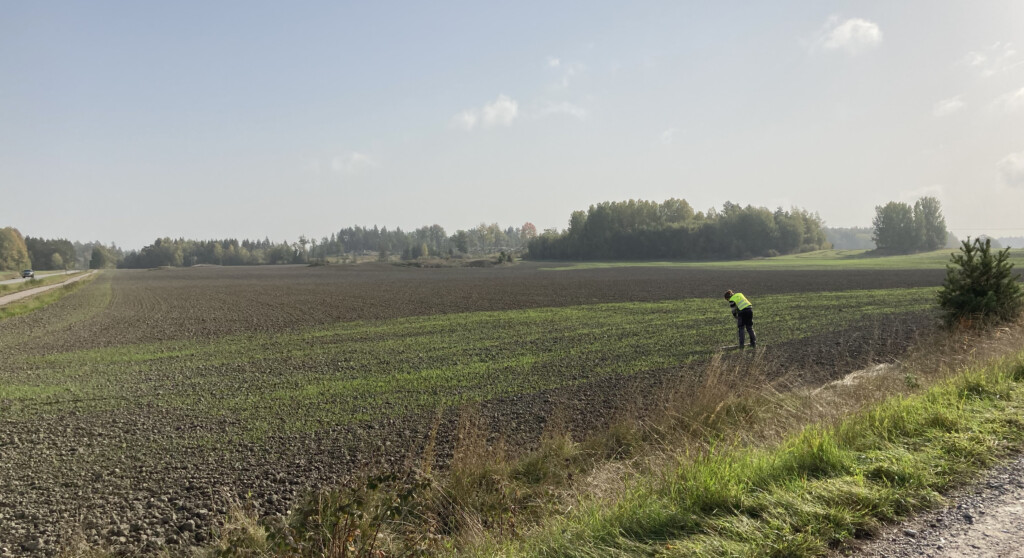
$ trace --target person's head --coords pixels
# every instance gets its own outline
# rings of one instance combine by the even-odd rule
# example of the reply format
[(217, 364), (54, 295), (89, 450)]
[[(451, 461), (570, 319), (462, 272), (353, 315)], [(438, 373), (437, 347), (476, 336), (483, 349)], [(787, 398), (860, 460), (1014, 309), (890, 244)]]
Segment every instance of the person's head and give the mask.
[(724, 294), (724, 298), (726, 299), (730, 299), (734, 294), (732, 290), (727, 290)]

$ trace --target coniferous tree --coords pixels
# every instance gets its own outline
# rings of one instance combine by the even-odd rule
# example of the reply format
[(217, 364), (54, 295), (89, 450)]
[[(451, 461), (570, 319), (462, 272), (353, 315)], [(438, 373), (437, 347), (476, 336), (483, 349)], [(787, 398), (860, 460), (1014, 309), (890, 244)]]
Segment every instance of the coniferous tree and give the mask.
[(965, 323), (1013, 320), (1019, 316), (1024, 305), (1024, 291), (1019, 281), (1020, 275), (1012, 273), (1013, 264), (1008, 261), (1009, 249), (1005, 249), (993, 254), (990, 240), (973, 239), (973, 243), (969, 238), (962, 243), (959, 253), (952, 254), (942, 289), (938, 295), (939, 303), (945, 314), (945, 320), (949, 325)]

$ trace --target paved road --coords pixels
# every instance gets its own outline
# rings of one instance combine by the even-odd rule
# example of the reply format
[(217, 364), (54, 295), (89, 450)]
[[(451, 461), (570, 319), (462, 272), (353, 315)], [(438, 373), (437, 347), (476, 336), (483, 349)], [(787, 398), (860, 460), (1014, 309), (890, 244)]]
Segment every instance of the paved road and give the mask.
[(0, 306), (38, 294), (72, 283), (96, 273), (96, 270), (83, 273), (76, 274), (67, 280), (63, 282), (36, 288), (29, 289), (4, 296), (0, 296)]
[[(81, 273), (77, 270), (71, 270), (66, 272), (64, 271), (49, 272), (44, 274), (42, 273), (37, 273), (35, 276), (36, 279), (42, 279), (42, 278), (54, 275), (70, 274)], [(0, 285), (5, 284), (11, 284), (20, 283), (26, 280), (21, 278), (15, 278), (17, 279), (6, 280), (0, 281)]]

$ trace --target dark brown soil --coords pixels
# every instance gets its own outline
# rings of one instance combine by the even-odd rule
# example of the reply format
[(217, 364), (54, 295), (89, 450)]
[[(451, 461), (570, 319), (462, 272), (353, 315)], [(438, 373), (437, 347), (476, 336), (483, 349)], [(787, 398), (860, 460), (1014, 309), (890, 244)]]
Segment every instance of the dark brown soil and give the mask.
[[(783, 293), (939, 286), (944, 276), (943, 270), (823, 270), (819, 271), (743, 270), (644, 267), (565, 271), (545, 271), (542, 264), (522, 263), (485, 269), (450, 268), (424, 269), (372, 264), (353, 266), (202, 267), (183, 269), (126, 270), (116, 271), (114, 296), (100, 318), (83, 322), (57, 337), (49, 336), (19, 347), (37, 353), (146, 342), (209, 337), (251, 332), (272, 332), (336, 322), (481, 311), (564, 306), (610, 302), (651, 301), (719, 296), (728, 288), (741, 289), (752, 296)], [(0, 324), (0, 339), (6, 328), (35, 328), (47, 321), (43, 319)]]
[[(460, 420), (474, 420), (490, 439), (514, 453), (534, 446), (544, 430), (567, 430), (581, 437), (623, 417), (641, 414), (660, 400), (660, 394), (685, 382), (699, 381), (703, 363), (487, 401), (468, 409), (446, 408), (438, 415), (414, 416), (322, 429), (316, 432), (210, 446), (207, 434), (225, 429), (232, 419), (181, 415), (169, 407), (153, 407), (141, 412), (111, 411), (45, 415), (31, 422), (8, 419), (0, 408), (0, 541), (10, 552), (52, 555), (74, 538), (127, 553), (152, 552), (163, 547), (180, 550), (207, 541), (231, 502), (247, 500), (267, 514), (283, 513), (308, 488), (326, 487), (360, 470), (400, 469), (422, 465), (425, 458), (442, 467), (451, 457)], [(255, 331), (273, 332), (339, 321), (487, 310), (714, 296), (730, 286), (754, 294), (938, 285), (943, 274), (931, 271), (774, 271), (770, 272), (645, 268), (550, 272), (533, 265), (486, 269), (418, 269), (370, 266), (350, 268), (218, 268), (117, 272), (111, 283), (103, 277), (88, 289), (110, 289), (110, 297), (91, 302), (77, 294), (32, 315), (0, 322), (0, 378), (18, 374), (17, 359), (25, 355), (171, 339), (187, 339)], [(887, 317), (803, 340), (763, 347), (761, 359), (770, 379), (812, 385), (835, 379), (854, 369), (896, 357), (932, 319), (921, 315)], [(759, 357), (749, 352), (728, 355), (732, 363)], [(423, 454), (435, 430), (432, 453)]]

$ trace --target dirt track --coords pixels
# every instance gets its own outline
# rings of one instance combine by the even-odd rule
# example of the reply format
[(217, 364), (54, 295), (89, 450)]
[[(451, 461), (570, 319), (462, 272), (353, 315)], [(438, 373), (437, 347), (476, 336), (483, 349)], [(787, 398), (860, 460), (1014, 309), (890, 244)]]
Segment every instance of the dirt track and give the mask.
[[(57, 275), (64, 275), (78, 273), (81, 271), (75, 270), (67, 270), (69, 271), (64, 271), (44, 273), (38, 273), (34, 275), (34, 279), (41, 279)], [(23, 278), (13, 278), (15, 279), (4, 280), (0, 280), (0, 285), (12, 284), (16, 284), (24, 282), (27, 279)]]
[(85, 273), (81, 273), (63, 282), (13, 293), (8, 295), (0, 296), (0, 307), (4, 305), (55, 289), (75, 282), (86, 278), (97, 272), (91, 271)]
[(867, 558), (899, 558), (922, 557), (945, 558), (971, 557), (980, 558), (1007, 558), (1024, 556), (1024, 547), (1020, 536), (1024, 529), (1024, 457), (1018, 456), (1006, 464), (988, 472), (978, 481), (947, 495), (947, 505), (942, 509), (920, 515), (905, 523), (887, 528), (873, 540), (858, 543), (852, 551), (842, 554)]

